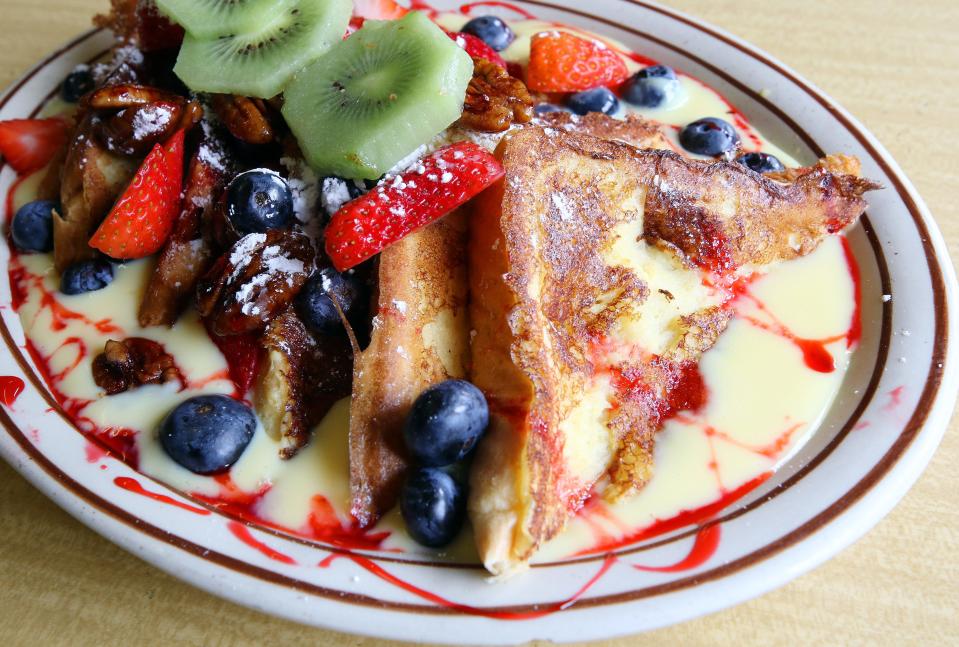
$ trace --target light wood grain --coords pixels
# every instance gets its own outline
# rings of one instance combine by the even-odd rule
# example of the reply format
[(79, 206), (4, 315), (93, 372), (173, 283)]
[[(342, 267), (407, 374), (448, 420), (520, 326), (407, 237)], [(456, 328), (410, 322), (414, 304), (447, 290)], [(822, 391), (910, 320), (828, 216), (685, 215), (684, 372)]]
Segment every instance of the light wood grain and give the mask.
[[(959, 4), (953, 0), (867, 0), (827, 1), (670, 0), (669, 5), (712, 22), (764, 48), (813, 81), (865, 123), (891, 151), (923, 195), (940, 224), (954, 258), (959, 257), (959, 214), (956, 209), (959, 131)], [(282, 645), (321, 644), (368, 646), (390, 643), (311, 629), (253, 612), (193, 589), (125, 553), (68, 516), (0, 462), (0, 641), (5, 645), (86, 644)], [(959, 431), (955, 420), (923, 477), (894, 511), (862, 540), (817, 570), (776, 591), (724, 612), (646, 635), (595, 644), (612, 647), (637, 644), (736, 645), (788, 644), (845, 645), (958, 644), (959, 638), (959, 522), (956, 469), (959, 459)], [(107, 6), (106, 0), (0, 0), (0, 87), (6, 86), (44, 55), (86, 28), (93, 13)]]

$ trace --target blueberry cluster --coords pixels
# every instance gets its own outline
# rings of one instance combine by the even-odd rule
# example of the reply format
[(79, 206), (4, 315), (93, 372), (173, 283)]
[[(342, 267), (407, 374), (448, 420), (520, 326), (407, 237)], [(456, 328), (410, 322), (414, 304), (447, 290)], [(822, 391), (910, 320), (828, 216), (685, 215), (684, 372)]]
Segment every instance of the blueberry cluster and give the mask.
[(400, 498), (400, 509), (410, 534), (418, 543), (433, 547), (445, 546), (457, 536), (465, 517), (466, 499), (465, 485), (451, 473), (450, 468), (465, 459), (476, 445), (489, 424), (489, 409), (483, 393), (471, 383), (461, 380), (448, 380), (428, 388), (415, 401), (404, 427), (404, 439), (411, 458), (417, 463), (404, 484)]

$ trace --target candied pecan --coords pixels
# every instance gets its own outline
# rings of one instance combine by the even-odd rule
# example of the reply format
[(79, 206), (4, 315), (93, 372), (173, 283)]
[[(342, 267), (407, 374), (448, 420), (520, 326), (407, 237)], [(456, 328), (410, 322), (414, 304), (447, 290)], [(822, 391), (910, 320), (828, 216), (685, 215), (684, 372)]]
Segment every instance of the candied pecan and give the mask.
[(134, 84), (118, 84), (104, 87), (94, 92), (89, 99), (89, 106), (97, 111), (94, 122), (94, 132), (109, 151), (129, 156), (143, 156), (156, 144), (169, 138), (179, 129), (192, 127), (203, 115), (202, 107), (195, 101), (188, 102), (184, 97), (152, 87)]
[(184, 103), (183, 98), (179, 95), (150, 86), (131, 83), (122, 83), (103, 87), (92, 93), (88, 99), (88, 105), (95, 110), (116, 110), (161, 102), (178, 103)]
[(145, 338), (133, 337), (121, 341), (111, 340), (106, 342), (103, 353), (99, 354), (92, 363), (92, 370), (95, 383), (106, 391), (109, 396), (146, 384), (160, 384), (177, 379), (182, 385), (184, 380), (172, 356), (167, 353), (162, 345), (157, 342)]
[(111, 117), (100, 120), (97, 124), (96, 133), (106, 148), (112, 152), (130, 156), (143, 156), (159, 142), (166, 140), (175, 133), (184, 109), (180, 104), (169, 102), (157, 102), (139, 106), (126, 108)]
[(274, 138), (274, 133), (267, 116), (267, 105), (260, 99), (224, 94), (213, 94), (210, 99), (214, 111), (233, 136), (244, 142), (252, 144), (266, 144), (272, 142)]
[(531, 120), (533, 113), (533, 100), (523, 82), (511, 76), (501, 67), (485, 59), (474, 58), (474, 71), (467, 90), (463, 113), (459, 121), (459, 125), (476, 130), (487, 132), (501, 132), (507, 130), (512, 123), (525, 123)]
[(220, 335), (229, 335), (260, 330), (288, 306), (312, 272), (315, 253), (311, 241), (305, 234), (294, 231), (272, 230), (266, 233), (249, 234), (235, 243), (231, 249), (218, 260), (197, 285), (197, 307), (201, 315), (206, 318), (214, 332)]

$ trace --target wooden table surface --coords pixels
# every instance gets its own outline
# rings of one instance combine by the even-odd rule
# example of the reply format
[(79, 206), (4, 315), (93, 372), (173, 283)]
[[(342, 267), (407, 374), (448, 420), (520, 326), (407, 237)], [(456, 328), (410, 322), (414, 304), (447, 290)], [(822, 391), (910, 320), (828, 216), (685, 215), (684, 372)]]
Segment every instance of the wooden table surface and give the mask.
[[(847, 0), (841, 3), (828, 0), (668, 0), (667, 4), (718, 25), (760, 46), (810, 79), (858, 117), (889, 148), (924, 197), (943, 230), (953, 258), (959, 258), (959, 213), (955, 207), (959, 173), (959, 4), (954, 0)], [(0, 462), (0, 643), (7, 645), (85, 644), (184, 644), (197, 645), (294, 644), (383, 645), (391, 643), (308, 628), (242, 608), (190, 587), (122, 551), (61, 511), (4, 463)], [(930, 466), (899, 506), (863, 539), (818, 569), (769, 594), (729, 610), (657, 632), (594, 644), (600, 645), (667, 644), (959, 644), (959, 483), (955, 477), (959, 456), (959, 424), (954, 420)], [(105, 8), (108, 0), (0, 0), (0, 88), (8, 85), (43, 56), (88, 27), (92, 13)]]

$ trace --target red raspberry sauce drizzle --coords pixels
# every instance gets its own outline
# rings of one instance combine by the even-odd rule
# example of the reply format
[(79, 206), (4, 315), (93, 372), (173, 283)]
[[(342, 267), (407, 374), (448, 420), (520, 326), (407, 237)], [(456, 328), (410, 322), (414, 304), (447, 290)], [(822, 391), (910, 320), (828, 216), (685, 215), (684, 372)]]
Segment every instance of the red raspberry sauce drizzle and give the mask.
[(236, 521), (229, 521), (227, 526), (231, 533), (238, 539), (244, 543), (272, 560), (289, 565), (295, 565), (298, 563), (294, 559), (285, 554), (275, 550), (266, 544), (254, 538), (246, 526)]
[(751, 283), (762, 276), (758, 275), (737, 281), (730, 286), (733, 296), (732, 304), (734, 308), (737, 300), (742, 299), (750, 301), (769, 321), (764, 321), (748, 315), (740, 317), (755, 326), (784, 338), (791, 342), (802, 352), (804, 362), (809, 369), (822, 373), (832, 373), (835, 369), (834, 358), (827, 348), (828, 344), (845, 339), (847, 348), (851, 349), (859, 343), (862, 334), (861, 311), (861, 281), (859, 267), (847, 238), (843, 236), (841, 240), (845, 262), (853, 285), (854, 299), (853, 311), (848, 329), (843, 333), (818, 339), (800, 338), (776, 317), (761, 300), (749, 291)]
[(209, 510), (184, 503), (165, 495), (147, 490), (135, 479), (128, 477), (115, 477), (114, 484), (123, 489), (160, 502), (189, 511), (196, 514), (205, 516), (212, 514)]
[(23, 391), (25, 387), (25, 383), (21, 378), (14, 376), (0, 376), (0, 402), (8, 407), (12, 407), (16, 400)]
[(300, 529), (292, 529), (269, 521), (261, 517), (256, 510), (263, 498), (270, 490), (270, 484), (265, 484), (255, 491), (247, 492), (238, 487), (228, 474), (223, 474), (214, 477), (221, 489), (217, 495), (212, 497), (197, 493), (191, 496), (214, 507), (219, 511), (247, 523), (259, 525), (281, 532), (294, 535), (346, 550), (384, 550), (382, 544), (391, 534), (387, 531), (373, 532), (369, 529), (360, 528), (358, 524), (342, 522), (330, 502), (323, 495), (315, 495), (311, 501), (311, 509), (306, 523)]
[(327, 568), (338, 558), (349, 559), (377, 577), (420, 598), (442, 607), (459, 611), (465, 614), (501, 620), (527, 620), (539, 618), (573, 607), (577, 601), (599, 581), (618, 560), (613, 554), (607, 555), (599, 569), (581, 588), (564, 600), (545, 605), (534, 611), (522, 611), (494, 610), (471, 606), (455, 602), (412, 584), (387, 571), (373, 560), (363, 556), (350, 553), (332, 553), (318, 564), (321, 568)]
[[(493, 7), (504, 8), (515, 13), (525, 19), (536, 19), (535, 15), (522, 8), (507, 2), (488, 0), (489, 1), (474, 2), (462, 5), (460, 8), (460, 12), (467, 15), (471, 15), (473, 9), (479, 7)], [(429, 7), (430, 10), (435, 11), (427, 3), (420, 0), (413, 0), (411, 3), (411, 9), (421, 9)]]
[[(720, 512), (761, 485), (771, 476), (773, 472), (766, 472), (733, 490), (725, 492), (719, 499), (700, 507), (683, 511), (672, 517), (657, 521), (650, 525), (617, 538), (608, 537), (604, 540), (600, 540), (593, 546), (575, 553), (578, 556), (599, 554), (615, 550), (692, 525), (704, 524), (713, 518)], [(597, 508), (604, 508), (605, 504), (597, 497), (592, 497), (579, 514), (605, 516), (611, 514), (607, 509), (597, 513)]]
[(632, 565), (634, 569), (643, 571), (667, 573), (684, 571), (696, 568), (707, 562), (715, 553), (719, 545), (721, 534), (721, 527), (718, 523), (702, 527), (696, 534), (693, 545), (686, 558), (674, 564), (666, 566), (656, 566)]
[(109, 318), (94, 321), (82, 314), (71, 310), (58, 301), (56, 294), (46, 287), (44, 277), (30, 272), (21, 264), (17, 255), (12, 255), (9, 266), (9, 275), (12, 298), (12, 306), (14, 310), (18, 310), (25, 300), (28, 292), (32, 289), (37, 291), (40, 295), (40, 305), (37, 316), (44, 310), (49, 310), (52, 319), (51, 327), (55, 332), (65, 329), (70, 321), (77, 321), (94, 328), (101, 333), (120, 336), (124, 334), (122, 329), (114, 324)]

